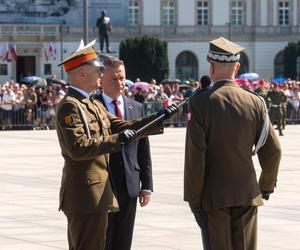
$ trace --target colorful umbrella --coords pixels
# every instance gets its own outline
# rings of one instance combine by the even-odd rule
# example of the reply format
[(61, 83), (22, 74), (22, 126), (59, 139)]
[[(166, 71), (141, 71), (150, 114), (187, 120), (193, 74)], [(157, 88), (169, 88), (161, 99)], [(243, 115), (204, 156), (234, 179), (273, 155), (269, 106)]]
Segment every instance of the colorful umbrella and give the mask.
[(135, 82), (133, 86), (132, 85), (131, 90), (135, 90), (140, 89), (143, 91), (147, 91), (149, 89), (150, 85), (149, 83), (145, 82)]

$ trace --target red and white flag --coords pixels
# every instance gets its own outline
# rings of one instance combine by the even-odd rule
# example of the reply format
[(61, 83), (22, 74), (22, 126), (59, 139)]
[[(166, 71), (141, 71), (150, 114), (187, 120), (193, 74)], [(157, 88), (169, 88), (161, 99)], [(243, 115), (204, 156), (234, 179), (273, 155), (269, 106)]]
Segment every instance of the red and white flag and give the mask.
[(49, 61), (48, 51), (45, 45), (44, 44), (43, 50), (44, 56), (46, 61)]
[(5, 49), (3, 50), (5, 51), (4, 54), (3, 61), (10, 61), (9, 56), (9, 45), (7, 44)]
[(4, 47), (1, 45), (0, 48), (0, 59), (2, 59), (3, 60), (5, 53)]
[(17, 58), (17, 49), (15, 44), (10, 46), (10, 50), (12, 57), (16, 62)]
[(54, 43), (50, 43), (49, 50), (50, 55), (52, 60), (56, 60), (56, 49), (54, 45), (52, 44)]

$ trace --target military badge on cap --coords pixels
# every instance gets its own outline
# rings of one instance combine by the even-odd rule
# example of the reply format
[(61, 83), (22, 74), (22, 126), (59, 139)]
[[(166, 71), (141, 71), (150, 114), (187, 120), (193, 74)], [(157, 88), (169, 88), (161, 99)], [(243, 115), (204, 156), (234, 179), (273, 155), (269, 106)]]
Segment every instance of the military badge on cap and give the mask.
[(239, 61), (240, 57), (240, 52), (244, 50), (244, 48), (235, 43), (232, 42), (228, 40), (223, 37), (221, 37), (214, 40), (210, 41), (209, 46), (209, 51), (207, 55), (207, 59), (209, 60), (226, 63), (235, 62)]
[(68, 127), (70, 127), (74, 126), (75, 123), (74, 118), (72, 115), (66, 115), (64, 118), (65, 125)]
[(84, 46), (83, 40), (81, 40), (81, 42), (77, 50), (67, 58), (57, 65), (59, 66), (63, 65), (65, 70), (66, 71), (70, 71), (85, 64), (88, 64), (93, 65), (100, 68), (100, 69), (104, 69), (105, 68), (101, 61), (99, 59), (96, 52), (93, 47), (95, 44), (96, 40), (94, 40), (88, 44)]

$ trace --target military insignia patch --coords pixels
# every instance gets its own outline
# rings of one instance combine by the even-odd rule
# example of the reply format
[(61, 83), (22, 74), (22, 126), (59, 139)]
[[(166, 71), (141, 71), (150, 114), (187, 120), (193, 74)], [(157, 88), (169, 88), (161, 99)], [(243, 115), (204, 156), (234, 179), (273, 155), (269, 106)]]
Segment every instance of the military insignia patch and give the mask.
[(192, 117), (192, 116), (191, 112), (188, 112), (187, 115), (187, 121), (191, 121)]
[(72, 126), (76, 123), (74, 123), (74, 119), (72, 115), (66, 115), (64, 118), (64, 119), (66, 126)]

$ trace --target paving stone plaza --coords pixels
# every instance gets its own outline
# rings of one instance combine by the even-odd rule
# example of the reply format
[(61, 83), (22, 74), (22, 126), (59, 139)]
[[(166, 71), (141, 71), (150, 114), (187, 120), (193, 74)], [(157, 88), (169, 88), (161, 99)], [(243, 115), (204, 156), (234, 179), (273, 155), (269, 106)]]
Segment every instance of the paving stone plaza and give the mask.
[[(1, 131), (0, 170), (0, 250), (44, 250), (67, 249), (66, 219), (62, 212), (58, 212), (58, 195), (63, 162), (55, 131)], [(153, 166), (154, 184), (154, 192), (152, 196), (152, 202), (144, 208), (138, 208), (132, 250), (201, 250), (201, 234), (187, 204), (182, 200), (183, 192), (183, 168), (185, 133), (185, 128), (167, 128), (164, 135), (150, 137)], [(286, 136), (280, 137), (283, 151), (283, 156), (278, 179), (278, 187), (265, 206), (259, 208), (259, 233), (258, 250), (300, 250), (300, 125), (289, 125), (284, 132)], [(256, 168), (259, 174), (259, 167), (255, 157)]]

